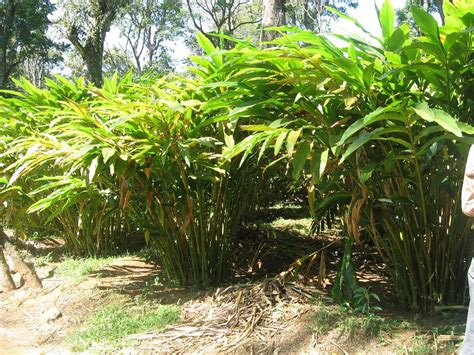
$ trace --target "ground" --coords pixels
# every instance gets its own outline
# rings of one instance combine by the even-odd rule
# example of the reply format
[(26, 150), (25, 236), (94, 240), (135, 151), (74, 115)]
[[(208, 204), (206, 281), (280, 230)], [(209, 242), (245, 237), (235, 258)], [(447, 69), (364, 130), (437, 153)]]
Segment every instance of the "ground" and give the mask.
[[(359, 266), (359, 279), (372, 287), (382, 297), (381, 307), (362, 315), (333, 303), (328, 295), (336, 264), (328, 261), (324, 282), (315, 282), (307, 275), (289, 279), (277, 266), (285, 264), (289, 268), (293, 259), (278, 252), (278, 258), (271, 254), (273, 239), (278, 238), (269, 231), (253, 241), (262, 252), (256, 262), (243, 263), (232, 284), (201, 290), (179, 288), (163, 285), (160, 268), (146, 261), (139, 254), (99, 259), (74, 259), (57, 255), (51, 245), (36, 244), (39, 253), (29, 253), (27, 259), (35, 265), (44, 287), (39, 290), (22, 288), (8, 293), (0, 293), (0, 354), (25, 354), (29, 353), (60, 354), (85, 351), (95, 353), (121, 349), (122, 353), (188, 353), (192, 352), (207, 353), (267, 354), (300, 353), (372, 354), (451, 353), (460, 345), (459, 341), (445, 341), (461, 336), (464, 327), (465, 311), (420, 316), (401, 309), (393, 303), (393, 295), (381, 268), (364, 259)], [(330, 237), (322, 246), (313, 241), (301, 245), (301, 255), (310, 250), (327, 246), (327, 257), (337, 254), (337, 246)], [(307, 228), (309, 222), (289, 223), (279, 220), (271, 226), (273, 231), (282, 231), (291, 228), (299, 230)], [(252, 243), (253, 233), (250, 229), (243, 243)], [(288, 243), (292, 243), (291, 235), (286, 235)]]

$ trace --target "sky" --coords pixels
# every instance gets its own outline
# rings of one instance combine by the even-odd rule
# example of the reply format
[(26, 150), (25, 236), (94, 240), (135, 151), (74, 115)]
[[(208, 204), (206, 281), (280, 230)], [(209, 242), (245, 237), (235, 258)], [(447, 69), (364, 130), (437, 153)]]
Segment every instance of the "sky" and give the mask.
[[(356, 19), (371, 33), (376, 36), (381, 36), (381, 32), (375, 8), (375, 2), (379, 8), (382, 6), (383, 0), (359, 0), (359, 5), (357, 8), (348, 10), (348, 14)], [(356, 34), (363, 36), (363, 32), (349, 21), (345, 20), (338, 20), (332, 23), (332, 32), (340, 34)], [(167, 44), (172, 50), (173, 53), (172, 58), (177, 62), (184, 62), (182, 61), (192, 54), (182, 41), (173, 42)], [(115, 27), (107, 34), (106, 41), (106, 47), (120, 46), (125, 47), (125, 42), (123, 38), (120, 38), (120, 30)], [(403, 7), (405, 3), (405, 0), (391, 0), (393, 7), (396, 9)], [(185, 70), (185, 65), (183, 64), (177, 66), (177, 70), (180, 71)]]
[[(348, 10), (348, 14), (356, 19), (371, 33), (376, 36), (381, 36), (381, 32), (375, 8), (375, 2), (379, 8), (383, 5), (383, 0), (359, 0), (359, 5), (357, 8)], [(360, 35), (361, 31), (354, 25), (346, 20), (338, 20), (333, 23), (332, 28), (332, 32), (340, 34), (352, 34), (356, 33)], [(402, 8), (405, 4), (405, 0), (391, 0), (392, 4), (395, 9)]]

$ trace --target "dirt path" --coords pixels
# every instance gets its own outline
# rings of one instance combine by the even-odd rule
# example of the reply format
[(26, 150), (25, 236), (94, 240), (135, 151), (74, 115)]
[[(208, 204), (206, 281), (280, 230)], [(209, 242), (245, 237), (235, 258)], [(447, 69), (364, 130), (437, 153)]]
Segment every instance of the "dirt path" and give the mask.
[[(182, 289), (167, 289), (154, 285), (153, 281), (157, 274), (156, 267), (134, 257), (124, 257), (116, 260), (90, 275), (87, 279), (75, 283), (63, 277), (52, 276), (54, 264), (37, 269), (44, 286), (42, 290), (20, 289), (7, 293), (0, 293), (0, 354), (67, 354), (71, 352), (64, 345), (68, 332), (75, 328), (97, 308), (105, 304), (108, 291), (112, 291), (116, 295), (150, 297), (162, 304), (181, 304), (183, 312), (182, 324), (161, 334), (167, 340), (158, 346), (154, 335), (146, 335), (136, 347), (127, 350), (131, 353), (153, 351), (171, 351), (197, 346), (193, 349), (219, 349), (218, 335), (223, 331), (227, 332), (230, 341), (239, 340), (241, 327), (243, 332), (249, 329), (247, 323), (211, 330), (217, 318), (226, 317), (226, 307), (233, 307), (234, 295), (230, 294), (225, 299), (213, 300), (211, 296)], [(299, 324), (294, 322), (276, 332), (274, 338), (260, 341), (254, 335), (251, 343), (235, 349), (239, 354), (251, 349), (272, 348), (277, 352), (286, 351), (299, 352), (312, 341), (310, 327), (305, 320)], [(199, 331), (205, 330), (204, 342), (194, 343), (195, 337), (187, 338), (188, 329), (193, 326)], [(247, 308), (253, 305), (243, 304), (230, 312), (242, 317), (256, 318)], [(281, 313), (287, 310), (282, 308), (273, 315), (282, 320), (286, 319)], [(295, 309), (290, 317), (298, 317), (299, 312)], [(272, 328), (275, 324), (271, 322), (266, 325), (273, 332)], [(227, 302), (225, 307), (221, 307), (223, 301)], [(176, 331), (183, 333), (176, 337)], [(250, 294), (249, 302), (253, 299)]]
[(58, 283), (56, 281), (44, 280), (44, 288), (38, 291), (34, 290), (26, 290), (20, 289), (9, 293), (0, 295), (0, 336), (1, 352), (5, 354), (53, 353), (68, 353), (60, 344), (56, 341), (63, 336), (63, 331), (65, 324), (65, 319), (61, 319), (62, 315), (60, 310), (63, 302), (68, 302), (70, 298), (60, 297), (63, 296)]
[(65, 278), (51, 276), (52, 266), (37, 269), (44, 286), (42, 290), (20, 289), (7, 293), (0, 293), (0, 354), (67, 354), (71, 352), (62, 345), (69, 330), (79, 325), (81, 321), (86, 318), (101, 301), (103, 294), (97, 290), (115, 289), (124, 292), (138, 292), (145, 282), (156, 274), (156, 269), (138, 258), (128, 257), (117, 260), (100, 270), (100, 278), (93, 274), (83, 282), (76, 284), (69, 281)]
[[(65, 344), (68, 333), (77, 328), (95, 310), (123, 298), (130, 300), (140, 296), (160, 304), (180, 304), (181, 321), (162, 332), (130, 335), (135, 342), (133, 346), (122, 351), (126, 353), (220, 353), (226, 351), (238, 354), (258, 353), (265, 354), (342, 354), (346, 352), (350, 354), (396, 354), (420, 347), (412, 341), (419, 336), (416, 329), (393, 329), (395, 334), (387, 334), (384, 338), (378, 337), (367, 338), (363, 333), (370, 324), (362, 323), (347, 330), (333, 329), (321, 335), (314, 331), (317, 311), (330, 312), (331, 306), (316, 305), (313, 298), (316, 289), (280, 284), (274, 279), (266, 279), (252, 283), (231, 285), (227, 287), (199, 292), (176, 288), (165, 288), (154, 281), (160, 272), (153, 266), (136, 257), (126, 257), (117, 259), (80, 281), (54, 275), (54, 262), (37, 270), (45, 288), (38, 290), (19, 289), (8, 293), (0, 293), (0, 354), (71, 354)], [(330, 324), (331, 314), (326, 313), (328, 318)]]

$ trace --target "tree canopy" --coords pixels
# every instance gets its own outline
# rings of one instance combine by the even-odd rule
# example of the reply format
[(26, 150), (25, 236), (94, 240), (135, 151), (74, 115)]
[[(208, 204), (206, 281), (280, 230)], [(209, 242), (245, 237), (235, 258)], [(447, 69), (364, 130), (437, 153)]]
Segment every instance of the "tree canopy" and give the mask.
[(0, 89), (4, 89), (10, 86), (10, 78), (19, 73), (19, 69), (22, 64), (34, 57), (43, 60), (48, 60), (48, 50), (53, 46), (53, 42), (48, 36), (47, 31), (50, 24), (49, 15), (53, 12), (54, 8), (53, 4), (48, 0), (2, 0), (0, 3)]

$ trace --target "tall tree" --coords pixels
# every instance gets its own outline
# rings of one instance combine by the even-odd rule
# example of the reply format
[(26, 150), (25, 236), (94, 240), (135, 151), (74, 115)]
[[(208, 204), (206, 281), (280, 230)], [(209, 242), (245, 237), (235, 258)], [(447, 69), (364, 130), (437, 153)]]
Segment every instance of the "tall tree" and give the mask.
[[(36, 54), (32, 54), (19, 66), (16, 72), (20, 75), (26, 77), (30, 81), (37, 87), (42, 87), (44, 84), (44, 79), (49, 76), (54, 66), (59, 60), (55, 61), (48, 60), (44, 58), (44, 56)], [(53, 51), (49, 51), (52, 56), (57, 55)]]
[(263, 41), (268, 41), (273, 39), (277, 37), (277, 32), (265, 30), (266, 28), (278, 26), (282, 26), (286, 24), (286, 0), (263, 0), (262, 26), (262, 30), (263, 28), (261, 39)]
[[(397, 10), (397, 20), (399, 23), (407, 21), (409, 23), (414, 27), (414, 22), (412, 17), (412, 13), (410, 10), (412, 6), (418, 6), (422, 7), (425, 11), (438, 14), (443, 25), (445, 20), (444, 18), (443, 3), (444, 0), (407, 0), (403, 8)], [(448, 0), (451, 2), (453, 0)]]
[(266, 41), (274, 39), (278, 34), (277, 32), (265, 30), (264, 28), (287, 25), (294, 26), (319, 33), (327, 31), (332, 20), (338, 17), (326, 9), (326, 6), (330, 6), (342, 12), (346, 12), (348, 8), (353, 8), (358, 6), (358, 0), (263, 0), (262, 32), (261, 41)]
[(50, 22), (47, 16), (55, 9), (49, 0), (0, 0), (0, 89), (4, 89), (8, 87), (10, 77), (17, 72), (21, 65), (29, 58), (34, 55), (44, 59), (48, 57), (48, 50), (53, 44), (46, 34)]
[(214, 44), (226, 47), (229, 43), (216, 37), (211, 35), (216, 33), (234, 36), (244, 27), (248, 25), (255, 27), (260, 21), (260, 15), (259, 11), (255, 12), (254, 10), (259, 8), (260, 0), (186, 0), (187, 7), (193, 24), (195, 28), (207, 36)]
[(287, 18), (287, 25), (294, 26), (304, 29), (313, 31), (319, 33), (328, 31), (332, 20), (339, 17), (325, 8), (329, 6), (345, 13), (350, 8), (354, 8), (358, 6), (358, 0), (287, 0), (286, 8)]
[(116, 72), (121, 76), (122, 76), (135, 66), (133, 60), (127, 52), (120, 48), (116, 47), (105, 49), (104, 53), (103, 72), (106, 76), (112, 76)]
[(131, 0), (61, 0), (60, 5), (62, 12), (62, 19), (60, 22), (67, 37), (79, 54), (86, 65), (88, 74), (88, 79), (98, 86), (101, 86), (103, 82), (103, 68), (104, 46), (106, 35), (109, 31), (113, 22), (119, 13)]
[(181, 2), (174, 0), (132, 0), (127, 10), (123, 20), (120, 24), (122, 28), (122, 35), (126, 38), (127, 46), (130, 50), (133, 56), (138, 72), (141, 73), (143, 69), (150, 68), (165, 55), (166, 47), (163, 45), (165, 40), (172, 40), (183, 34), (185, 23), (184, 13)]

